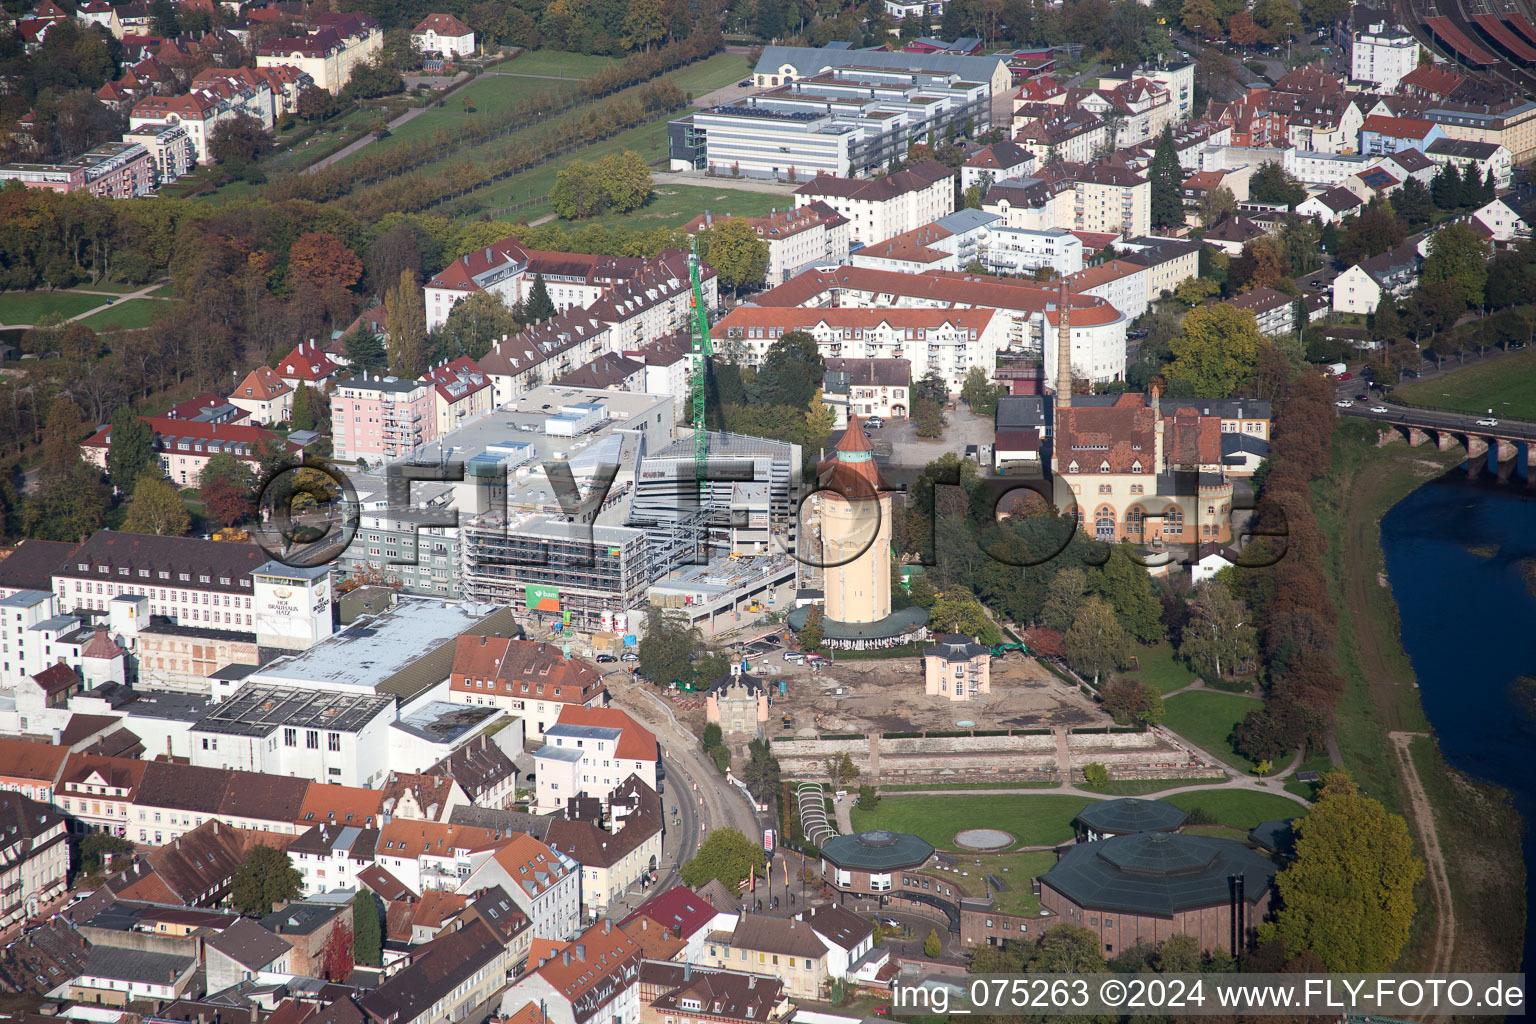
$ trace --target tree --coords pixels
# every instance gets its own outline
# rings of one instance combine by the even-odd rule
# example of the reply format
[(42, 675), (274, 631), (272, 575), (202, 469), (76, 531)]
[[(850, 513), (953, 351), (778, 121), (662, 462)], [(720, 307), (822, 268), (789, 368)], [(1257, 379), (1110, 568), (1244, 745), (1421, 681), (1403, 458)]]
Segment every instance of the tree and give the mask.
[(944, 423), (942, 409), (937, 403), (917, 398), (913, 403), (912, 413), (916, 423), (916, 433), (918, 437), (931, 438), (942, 436)]
[(748, 743), (748, 760), (738, 773), (743, 783), (760, 803), (769, 803), (779, 787), (781, 778), (780, 763), (772, 755), (769, 743), (765, 739), (757, 738)]
[(1064, 633), (1069, 629), (1086, 594), (1087, 578), (1084, 569), (1069, 566), (1058, 571), (1049, 584), (1049, 594), (1041, 610), (1040, 622), (1048, 628)]
[(1006, 392), (1002, 385), (992, 383), (982, 367), (970, 367), (962, 384), (961, 397), (970, 407), (973, 413), (991, 418), (996, 412), (998, 401)]
[(380, 966), (382, 947), (382, 908), (376, 893), (361, 886), (351, 902), (353, 911), (354, 929), (354, 960), (356, 964), (374, 967)]
[(123, 406), (114, 411), (111, 422), (111, 445), (105, 458), (109, 480), (121, 494), (130, 495), (146, 470), (160, 468), (155, 450), (153, 429), (129, 407)]
[(723, 734), (720, 726), (716, 723), (707, 723), (701, 735), (701, 745), (706, 751), (722, 743)]
[(43, 435), (43, 469), (45, 473), (64, 469), (81, 461), (80, 443), (89, 433), (79, 406), (67, 396), (60, 396), (50, 406)]
[(1165, 630), (1161, 618), (1161, 604), (1153, 594), (1150, 576), (1136, 558), (1129, 542), (1122, 542), (1097, 570), (1086, 575), (1089, 592), (1110, 602), (1118, 621), (1132, 638), (1144, 644), (1153, 644), (1164, 638)]
[(1150, 205), (1154, 227), (1173, 227), (1184, 223), (1184, 169), (1178, 165), (1178, 148), (1174, 143), (1174, 128), (1164, 123), (1162, 134), (1157, 137), (1157, 149), (1152, 150), (1152, 166), (1149, 173), (1152, 189)]
[(172, 0), (154, 0), (151, 9), (151, 19), (154, 33), (166, 39), (173, 39), (181, 34), (180, 26), (178, 22), (176, 6)]
[(1263, 340), (1253, 313), (1226, 305), (1214, 305), (1194, 309), (1184, 318), (1183, 333), (1170, 344), (1175, 358), (1166, 369), (1167, 380), (1182, 394), (1192, 397), (1218, 398), (1234, 396), (1254, 379), (1258, 355)]
[(233, 877), (230, 892), (231, 904), (245, 916), (258, 917), (271, 913), (276, 904), (297, 899), (302, 890), (303, 876), (293, 865), (287, 853), (266, 845), (257, 845), (250, 852)]
[(1069, 924), (1058, 924), (1047, 929), (1038, 941), (1034, 953), (1029, 962), (1028, 969), (1030, 973), (1093, 973), (1106, 971), (1100, 937), (1089, 929)]
[(95, 467), (78, 461), (59, 470), (42, 473), (37, 489), (25, 498), (22, 508), (22, 531), (27, 537), (78, 543), (101, 528), (110, 505), (110, 497)]
[(1002, 643), (1002, 634), (994, 622), (988, 617), (984, 608), (973, 596), (963, 593), (940, 596), (930, 610), (929, 623), (934, 632), (959, 634), (969, 637), (974, 637), (982, 644), (989, 647)]
[(676, 682), (687, 685), (694, 680), (693, 658), (706, 648), (700, 631), (691, 625), (681, 613), (674, 611), (668, 612), (654, 606), (647, 611), (646, 631), (637, 648), (637, 668), (643, 676), (662, 686)]
[(1190, 309), (1203, 304), (1220, 293), (1220, 285), (1208, 278), (1200, 277), (1190, 277), (1177, 285), (1174, 291), (1174, 300)]
[(1098, 789), (1106, 786), (1109, 780), (1106, 766), (1101, 763), (1090, 763), (1083, 768), (1085, 782), (1090, 788)]
[(874, 810), (878, 805), (880, 798), (875, 786), (864, 784), (859, 787), (857, 799), (855, 803), (855, 809), (866, 812)]
[(758, 287), (764, 283), (769, 259), (769, 246), (746, 219), (731, 217), (716, 223), (706, 235), (703, 259), (718, 273), (720, 282), (738, 292), (744, 287)]
[(821, 651), (824, 635), (824, 616), (819, 606), (812, 606), (808, 611), (805, 622), (798, 632), (797, 637), (804, 650), (809, 651)]
[(912, 394), (914, 400), (928, 401), (940, 406), (947, 402), (949, 393), (947, 382), (943, 374), (937, 367), (932, 367), (913, 385)]
[(1337, 255), (1348, 267), (1371, 257), (1385, 253), (1402, 243), (1406, 235), (1406, 228), (1389, 207), (1381, 203), (1373, 203), (1357, 216), (1346, 220), (1344, 236), (1337, 250)]
[(256, 163), (271, 150), (272, 138), (255, 117), (242, 113), (217, 122), (210, 135), (208, 145), (209, 154), (219, 163), (226, 166), (232, 173), (238, 174)]
[(1414, 887), (1424, 874), (1424, 863), (1414, 855), (1407, 824), (1400, 815), (1389, 813), (1380, 802), (1362, 795), (1347, 773), (1337, 771), (1324, 774), (1319, 798), (1308, 815), (1296, 824), (1295, 860), (1275, 878), (1281, 902), (1273, 930), (1292, 956), (1309, 950), (1317, 955), (1329, 972), (1381, 972), (1394, 964), (1408, 937), (1415, 909)]
[(764, 405), (784, 405), (799, 410), (806, 409), (825, 375), (825, 365), (814, 337), (805, 331), (795, 330), (787, 332), (770, 345), (757, 370), (755, 386), (755, 400)]
[(1301, 275), (1321, 268), (1321, 233), (1313, 221), (1292, 213), (1286, 217), (1279, 238), (1283, 263), (1291, 275)]
[(1488, 276), (1487, 262), (1492, 254), (1490, 245), (1465, 223), (1451, 223), (1429, 236), (1428, 252), (1422, 268), (1421, 281), (1426, 284), (1444, 282), (1462, 295), (1466, 306), (1480, 306), (1483, 302)]
[(1227, 22), (1228, 35), (1233, 44), (1242, 47), (1250, 47), (1259, 41), (1260, 29), (1253, 16), (1247, 10), (1236, 12)]
[(296, 113), (300, 119), (310, 122), (325, 120), (337, 111), (337, 101), (327, 89), (310, 84), (301, 91), (296, 102)]
[(1428, 223), (1433, 216), (1435, 203), (1429, 188), (1416, 178), (1409, 176), (1392, 195), (1392, 207), (1398, 216), (1404, 220), (1411, 229), (1416, 229)]
[(839, 756), (829, 756), (824, 763), (828, 775), (834, 784), (841, 786), (846, 786), (859, 776), (859, 771), (849, 754), (845, 753)]
[(1286, 262), (1285, 253), (1278, 239), (1270, 236), (1262, 236), (1245, 243), (1241, 253), (1230, 265), (1229, 284), (1235, 290), (1246, 290), (1252, 287), (1274, 287), (1289, 276), (1290, 270)]
[(455, 303), (439, 332), (449, 343), (447, 348), (475, 359), (482, 357), (503, 337), (516, 336), (522, 328), (517, 312), (508, 306), (499, 294), (490, 290), (479, 290)]
[(528, 298), (524, 306), (525, 316), (528, 323), (537, 324), (556, 315), (556, 309), (550, 297), (541, 273), (536, 273)]
[(1128, 677), (1119, 677), (1107, 683), (1101, 691), (1102, 705), (1118, 724), (1129, 724), (1133, 722), (1156, 724), (1164, 718), (1165, 709), (1161, 695), (1154, 687)]
[(319, 290), (330, 289), (350, 289), (362, 279), (363, 261), (336, 235), (326, 232), (305, 232), (293, 241), (289, 255), (289, 272), (296, 282)]
[(603, 157), (597, 164), (597, 182), (609, 208), (620, 213), (626, 213), (640, 208), (649, 200), (653, 186), (652, 175), (643, 158), (633, 150), (626, 149), (619, 153), (613, 153)]
[(1257, 654), (1257, 640), (1255, 628), (1245, 621), (1246, 611), (1241, 601), (1234, 597), (1226, 585), (1218, 581), (1210, 581), (1201, 585), (1189, 603), (1191, 615), (1183, 630), (1179, 653), (1194, 671), (1203, 675), (1210, 674), (1215, 678), (1235, 673), (1240, 665)]
[(355, 938), (353, 929), (343, 921), (338, 921), (331, 931), (322, 950), (322, 968), (323, 976), (326, 980), (340, 982), (350, 976), (355, 966)]
[(163, 536), (184, 536), (190, 526), (190, 516), (175, 486), (163, 477), (158, 469), (145, 471), (137, 481), (122, 529), (127, 532), (153, 534)]
[(343, 338), (343, 350), (350, 364), (351, 369), (357, 372), (380, 372), (388, 366), (388, 357), (382, 340), (377, 333), (365, 326), (360, 325)]
[(1077, 672), (1092, 676), (1095, 682), (1108, 671), (1122, 667), (1126, 662), (1130, 639), (1115, 618), (1113, 608), (1100, 597), (1090, 597), (1080, 607), (1065, 638), (1067, 663)]
[(760, 874), (766, 866), (766, 857), (761, 843), (749, 839), (734, 827), (714, 828), (698, 849), (695, 857), (682, 865), (681, 876), (685, 884), (696, 889), (716, 878), (729, 889), (734, 889), (755, 870)]
[(1467, 194), (1464, 178), (1453, 163), (1444, 163), (1432, 178), (1430, 188), (1434, 205), (1443, 210), (1451, 212), (1458, 211), (1469, 204), (1470, 198)]
[(424, 297), (413, 271), (403, 270), (397, 285), (387, 293), (384, 304), (386, 311), (385, 322), (388, 339), (389, 371), (396, 376), (407, 379), (416, 379), (425, 369), (425, 314)]
[(930, 959), (936, 959), (942, 954), (942, 943), (940, 935), (934, 927), (928, 935), (924, 943), (924, 955)]
[(1183, 175), (1170, 125), (1165, 125), (1156, 145), (1150, 167), (1150, 218), (1155, 227), (1181, 226), (1185, 221), (1182, 193)]
[(1302, 183), (1279, 164), (1271, 161), (1260, 166), (1250, 179), (1249, 192), (1252, 199), (1264, 202), (1281, 203), (1291, 210), (1307, 198), (1306, 190)]
[(1236, 212), (1236, 203), (1235, 196), (1231, 189), (1223, 185), (1206, 189), (1199, 202), (1199, 213), (1201, 224), (1208, 228)]
[(758, 37), (766, 41), (773, 41), (784, 33), (785, 27), (783, 10), (779, 0), (757, 0), (755, 7), (756, 14), (755, 23), (755, 30)]
[(125, 839), (105, 832), (93, 832), (84, 836), (79, 842), (80, 872), (85, 875), (92, 875), (108, 867), (108, 862), (120, 855), (133, 853), (133, 845)]

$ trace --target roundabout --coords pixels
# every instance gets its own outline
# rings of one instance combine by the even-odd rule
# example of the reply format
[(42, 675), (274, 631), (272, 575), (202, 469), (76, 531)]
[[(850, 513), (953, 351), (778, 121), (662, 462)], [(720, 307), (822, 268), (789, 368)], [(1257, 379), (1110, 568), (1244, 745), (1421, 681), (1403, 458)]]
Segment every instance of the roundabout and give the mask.
[(955, 834), (953, 842), (957, 848), (970, 851), (985, 852), (994, 852), (1009, 848), (1016, 840), (1010, 833), (998, 829), (984, 828), (964, 829)]

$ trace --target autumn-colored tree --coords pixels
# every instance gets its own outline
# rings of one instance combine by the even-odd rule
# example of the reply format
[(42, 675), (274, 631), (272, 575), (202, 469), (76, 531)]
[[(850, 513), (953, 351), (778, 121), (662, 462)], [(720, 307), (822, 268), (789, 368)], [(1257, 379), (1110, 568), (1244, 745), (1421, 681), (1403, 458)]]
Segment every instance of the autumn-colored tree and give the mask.
[(1269, 236), (1263, 236), (1245, 243), (1241, 254), (1231, 262), (1229, 279), (1233, 287), (1240, 290), (1261, 286), (1270, 287), (1289, 275), (1290, 271), (1277, 241)]
[(351, 288), (361, 279), (363, 268), (362, 260), (336, 235), (326, 232), (306, 232), (298, 237), (290, 247), (289, 262), (290, 274), (296, 282), (321, 290), (334, 287)]
[(62, 470), (79, 461), (81, 457), (79, 444), (86, 437), (87, 427), (78, 405), (67, 396), (61, 396), (50, 406), (43, 436), (43, 471)]
[(1253, 46), (1258, 40), (1260, 36), (1260, 29), (1253, 17), (1247, 10), (1241, 10), (1234, 14), (1228, 19), (1227, 26), (1229, 38), (1233, 44), (1243, 47)]

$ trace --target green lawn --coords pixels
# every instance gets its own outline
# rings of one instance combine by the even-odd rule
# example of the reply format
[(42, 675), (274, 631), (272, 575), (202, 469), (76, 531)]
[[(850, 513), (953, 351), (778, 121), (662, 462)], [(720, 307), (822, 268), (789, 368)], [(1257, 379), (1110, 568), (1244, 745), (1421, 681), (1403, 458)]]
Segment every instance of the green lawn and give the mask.
[(995, 909), (1003, 913), (1026, 915), (1037, 914), (1040, 909), (1038, 898), (1033, 894), (1030, 881), (1053, 867), (1057, 859), (1054, 852), (1041, 852), (969, 856), (961, 857), (956, 870), (933, 867), (926, 870), (949, 881), (968, 896), (985, 897), (989, 889), (987, 874), (994, 874), (1009, 887), (1008, 891), (992, 891)]
[[(504, 113), (514, 107), (519, 101), (544, 93), (567, 95), (575, 92), (575, 81), (562, 82), (546, 78), (516, 77), (511, 74), (490, 74), (479, 78), (445, 98), (441, 107), (435, 105), (391, 131), (387, 138), (378, 140), (358, 152), (376, 152), (394, 146), (418, 142), (431, 137), (441, 130), (453, 138), (456, 132), (475, 118)], [(473, 113), (467, 113), (464, 105), (466, 100), (475, 108)]]
[(34, 292), (8, 292), (0, 295), (0, 326), (34, 324), (41, 318), (51, 313), (66, 316), (75, 316), (106, 302), (106, 297), (66, 292)]
[(1255, 764), (1233, 750), (1228, 738), (1234, 726), (1250, 712), (1263, 706), (1260, 699), (1219, 692), (1191, 691), (1167, 698), (1164, 725), (1200, 748), (1242, 771), (1251, 771)]
[(524, 75), (543, 75), (552, 77), (579, 78), (589, 77), (616, 62), (617, 58), (605, 56), (589, 55), (552, 50), (536, 50), (524, 52), (512, 59), (495, 65), (495, 71)]
[(1491, 408), (1495, 418), (1536, 420), (1536, 350), (1527, 350), (1435, 379), (1398, 387), (1391, 397), (1400, 402), (1447, 409), (1466, 413), (1485, 414)]
[(1251, 829), (1263, 821), (1293, 818), (1307, 813), (1307, 809), (1295, 801), (1281, 795), (1234, 789), (1219, 789), (1210, 791), (1176, 794), (1163, 798), (1169, 803), (1187, 810), (1198, 807), (1210, 814), (1220, 824), (1242, 829)]
[(114, 306), (85, 318), (81, 322), (98, 331), (127, 328), (140, 328), (148, 326), (162, 310), (166, 309), (171, 304), (153, 299), (141, 298), (115, 304)]
[(916, 834), (939, 849), (955, 851), (955, 833), (968, 828), (992, 827), (1007, 831), (1023, 846), (1054, 845), (1072, 840), (1074, 832), (1071, 822), (1087, 803), (1082, 797), (1060, 794), (1033, 793), (1016, 795), (991, 795), (897, 796), (883, 797), (873, 812), (851, 810), (851, 823), (857, 831), (879, 828)]
[(680, 89), (693, 92), (696, 98), (708, 92), (737, 82), (749, 74), (752, 66), (745, 55), (718, 53), (704, 60), (667, 74)]
[(716, 187), (668, 185), (655, 185), (650, 201), (643, 207), (630, 213), (605, 215), (588, 221), (562, 222), (571, 227), (594, 223), (607, 227), (623, 227), (633, 229), (649, 229), (659, 227), (679, 227), (707, 209), (716, 216), (734, 215), (755, 217), (764, 216), (776, 208), (793, 207), (793, 196), (754, 192)]
[(1137, 648), (1136, 652), (1141, 671), (1127, 674), (1132, 678), (1148, 684), (1163, 694), (1182, 688), (1195, 680), (1196, 676), (1184, 663), (1176, 659), (1172, 645), (1165, 640), (1150, 648)]
[(1195, 785), (1225, 782), (1228, 776), (1180, 779), (1146, 779), (1112, 780), (1103, 786), (1092, 791), (1115, 797), (1139, 796)]
[(103, 283), (91, 284), (87, 283), (77, 286), (77, 291), (84, 292), (104, 292), (116, 295), (125, 295), (139, 290), (144, 286), (135, 284)]
[[(959, 791), (982, 789), (1052, 789), (1060, 787), (1060, 783), (1053, 781), (1000, 781), (942, 784), (926, 784), (920, 783), (885, 785), (879, 787), (881, 794), (897, 793), (908, 791), (932, 791), (936, 790)], [(839, 651), (837, 655), (842, 656), (844, 652)]]

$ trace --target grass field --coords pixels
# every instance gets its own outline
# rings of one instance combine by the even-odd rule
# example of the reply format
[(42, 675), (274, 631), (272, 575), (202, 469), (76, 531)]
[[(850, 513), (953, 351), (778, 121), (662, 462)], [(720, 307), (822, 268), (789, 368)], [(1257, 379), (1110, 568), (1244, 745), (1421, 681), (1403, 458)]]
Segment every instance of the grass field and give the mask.
[(1280, 795), (1233, 788), (1171, 795), (1165, 798), (1167, 802), (1187, 810), (1198, 807), (1214, 817), (1219, 824), (1242, 829), (1251, 829), (1263, 821), (1291, 818), (1306, 814), (1308, 809), (1295, 801)]
[(1261, 707), (1261, 701), (1255, 698), (1217, 692), (1190, 691), (1168, 698), (1163, 725), (1184, 737), (1200, 748), (1242, 771), (1251, 771), (1254, 763), (1233, 750), (1228, 738), (1235, 724), (1250, 712)]
[(1221, 783), (1226, 781), (1227, 776), (1202, 779), (1146, 779), (1112, 780), (1103, 786), (1092, 791), (1109, 796), (1140, 796), (1162, 792), (1166, 790), (1196, 785)]
[(883, 797), (873, 812), (851, 811), (851, 823), (857, 831), (879, 828), (916, 834), (939, 849), (956, 850), (954, 835), (967, 828), (993, 827), (1007, 831), (1023, 846), (1055, 845), (1069, 840), (1075, 835), (1071, 822), (1087, 803), (1081, 796), (1039, 793), (1015, 795), (956, 795), (903, 797), (899, 796)]
[(66, 316), (74, 316), (102, 304), (107, 300), (105, 296), (63, 292), (9, 292), (0, 295), (0, 325), (33, 325), (41, 318), (51, 313)]
[(1490, 408), (1495, 418), (1536, 419), (1536, 350), (1527, 350), (1443, 377), (1399, 387), (1391, 394), (1395, 400), (1405, 403), (1475, 414), (1486, 414)]
[(617, 61), (614, 57), (582, 54), (551, 50), (526, 51), (512, 59), (495, 65), (494, 71), (512, 74), (547, 76), (553, 78), (583, 78), (591, 76)]
[[(1060, 782), (1006, 781), (1002, 782), (983, 782), (940, 784), (924, 784), (920, 783), (888, 785), (879, 786), (881, 794), (897, 793), (908, 791), (931, 791), (935, 790), (954, 791), (961, 791), (983, 789), (1012, 789), (1031, 790), (1060, 788)], [(840, 656), (845, 652), (838, 652)]]
[(1135, 652), (1140, 666), (1140, 672), (1127, 674), (1132, 678), (1150, 685), (1163, 694), (1182, 688), (1195, 680), (1196, 676), (1183, 662), (1177, 660), (1171, 644), (1165, 640), (1150, 648), (1137, 648)]
[(706, 93), (733, 83), (740, 80), (750, 72), (752, 66), (744, 55), (720, 53), (667, 74), (679, 88), (693, 93), (696, 99)]
[(621, 227), (633, 229), (680, 226), (707, 209), (716, 216), (732, 215), (756, 217), (765, 215), (775, 208), (793, 207), (793, 196), (772, 194), (715, 187), (667, 185), (655, 185), (650, 201), (640, 209), (624, 214), (614, 214), (577, 222), (563, 222), (568, 226), (577, 227), (595, 223), (607, 227)]
[(1057, 859), (1052, 851), (993, 855), (968, 856), (961, 859), (955, 870), (934, 867), (926, 870), (949, 881), (968, 896), (984, 897), (989, 891), (987, 874), (994, 874), (1009, 887), (1007, 891), (991, 890), (996, 911), (1012, 914), (1037, 914), (1040, 909), (1039, 900), (1033, 893), (1030, 881), (1053, 867)]
[[(493, 74), (482, 77), (454, 92), (443, 101), (443, 106), (433, 106), (393, 130), (387, 138), (378, 140), (358, 152), (376, 152), (393, 146), (414, 143), (432, 136), (440, 130), (445, 130), (451, 137), (457, 129), (479, 117), (504, 113), (526, 98), (549, 92), (565, 95), (574, 93), (576, 81), (563, 82), (544, 78), (518, 77), (511, 73)], [(474, 113), (467, 113), (465, 107), (466, 100), (475, 108)]]
[(107, 309), (87, 317), (81, 322), (97, 331), (127, 328), (139, 328), (148, 326), (161, 311), (171, 305), (154, 299), (141, 298), (119, 303)]

